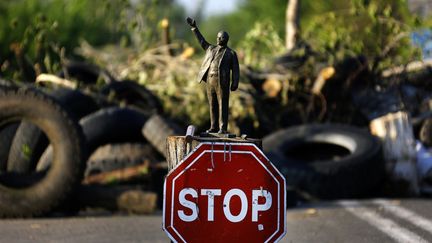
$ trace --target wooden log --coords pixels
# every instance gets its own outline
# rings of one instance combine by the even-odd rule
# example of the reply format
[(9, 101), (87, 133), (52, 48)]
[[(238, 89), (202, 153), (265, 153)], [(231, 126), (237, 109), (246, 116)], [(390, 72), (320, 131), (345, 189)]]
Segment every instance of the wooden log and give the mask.
[(430, 75), (430, 71), (429, 70), (432, 66), (432, 60), (427, 60), (423, 61), (414, 61), (409, 63), (405, 65), (401, 65), (396, 67), (389, 68), (385, 70), (381, 73), (383, 78), (387, 78), (392, 76), (401, 75), (404, 73), (411, 73), (421, 71), (428, 71)]
[[(80, 208), (101, 208), (112, 211), (119, 211), (136, 214), (148, 214), (153, 212), (158, 208), (162, 208), (163, 190), (163, 179), (167, 172), (166, 161), (154, 164), (144, 164), (132, 167), (99, 174), (90, 176), (85, 179), (79, 189), (76, 195)], [(144, 183), (139, 186), (123, 185), (113, 185), (112, 182), (127, 182), (138, 179)]]
[(189, 153), (193, 151), (193, 149), (203, 142), (224, 143), (254, 143), (257, 147), (262, 148), (262, 142), (260, 139), (240, 138), (239, 137), (235, 138), (208, 137), (193, 137), (186, 139), (186, 136), (169, 136), (166, 142), (167, 148), (166, 157), (168, 165), (168, 171), (170, 171), (176, 167)]
[(166, 168), (166, 163), (162, 162), (162, 163), (151, 164), (147, 159), (143, 164), (138, 165), (106, 172), (88, 176), (83, 180), (82, 184), (110, 184), (122, 182), (126, 182), (138, 178), (150, 178), (153, 171), (155, 171)]
[(402, 66), (394, 67), (387, 69), (382, 72), (382, 81), (389, 81), (395, 83), (402, 81), (408, 83), (416, 85), (416, 86), (430, 88), (430, 83), (432, 79), (432, 68), (431, 70), (432, 64), (432, 60), (428, 60), (424, 61), (414, 61)]
[(411, 124), (410, 119), (407, 113), (402, 111), (395, 113), (391, 113), (373, 120), (370, 124), (371, 133), (381, 138), (383, 144), (384, 158), (386, 161), (386, 168), (388, 176), (388, 188), (386, 188), (387, 192), (391, 194), (410, 196), (417, 195), (419, 192), (418, 177), (416, 164), (417, 158), (415, 147), (415, 141)]
[(83, 185), (78, 189), (77, 198), (78, 196), (78, 201), (81, 207), (100, 208), (106, 209), (112, 211), (121, 211), (136, 214), (148, 214), (153, 213), (156, 209), (158, 196), (157, 193), (149, 191), (145, 191), (141, 188), (136, 186), (114, 186), (92, 185)]

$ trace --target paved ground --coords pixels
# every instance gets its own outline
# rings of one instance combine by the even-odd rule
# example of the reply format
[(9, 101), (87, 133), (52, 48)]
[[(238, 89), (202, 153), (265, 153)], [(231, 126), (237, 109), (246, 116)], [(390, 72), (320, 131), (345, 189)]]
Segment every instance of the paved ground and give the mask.
[(287, 223), (288, 233), (282, 242), (375, 242), (402, 242), (406, 243), (411, 242), (432, 242), (432, 201), (428, 200), (370, 200), (362, 202), (354, 201), (343, 201), (328, 203), (324, 203), (317, 205), (309, 205), (315, 207), (292, 210), (288, 211)]
[[(287, 211), (287, 235), (281, 242), (377, 242), (381, 243), (390, 242), (432, 242), (432, 200), (422, 199), (398, 200), (377, 200), (362, 201), (341, 201), (311, 204)], [(90, 242), (94, 243), (103, 242), (170, 242), (161, 229), (162, 219), (160, 213), (150, 216), (101, 216), (45, 219), (5, 220), (0, 220), (0, 242)]]

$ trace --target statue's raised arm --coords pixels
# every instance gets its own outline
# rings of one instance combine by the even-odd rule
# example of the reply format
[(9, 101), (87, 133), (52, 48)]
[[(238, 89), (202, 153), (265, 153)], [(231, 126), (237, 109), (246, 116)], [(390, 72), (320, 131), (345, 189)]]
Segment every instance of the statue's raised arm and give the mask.
[(192, 30), (201, 46), (205, 51), (210, 45), (205, 39), (200, 32), (196, 24), (196, 23), (195, 19), (191, 18), (192, 17), (187, 17), (186, 22), (191, 26), (191, 30)]

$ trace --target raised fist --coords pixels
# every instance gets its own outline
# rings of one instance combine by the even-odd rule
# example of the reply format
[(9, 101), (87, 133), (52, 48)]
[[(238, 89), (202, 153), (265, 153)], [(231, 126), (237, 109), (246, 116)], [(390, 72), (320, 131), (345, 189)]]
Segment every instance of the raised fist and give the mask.
[(196, 27), (196, 22), (193, 18), (189, 17), (188, 16), (186, 20), (188, 24), (192, 27)]

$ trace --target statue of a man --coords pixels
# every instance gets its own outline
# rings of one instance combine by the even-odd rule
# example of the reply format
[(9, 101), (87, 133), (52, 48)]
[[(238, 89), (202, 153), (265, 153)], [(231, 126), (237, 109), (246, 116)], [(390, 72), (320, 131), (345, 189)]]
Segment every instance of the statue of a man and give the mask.
[(195, 20), (189, 17), (188, 16), (187, 21), (201, 46), (206, 52), (199, 74), (198, 73), (197, 81), (202, 82), (202, 81), (207, 82), (206, 87), (207, 95), (210, 107), (210, 111), (211, 127), (205, 132), (209, 133), (213, 133), (217, 132), (221, 134), (225, 134), (227, 133), (229, 106), (229, 98), (230, 90), (234, 91), (238, 88), (239, 82), (239, 65), (237, 56), (234, 50), (230, 49), (227, 45), (229, 38), (228, 32), (222, 31), (218, 32), (216, 41), (217, 45), (213, 45), (207, 42), (198, 29)]

